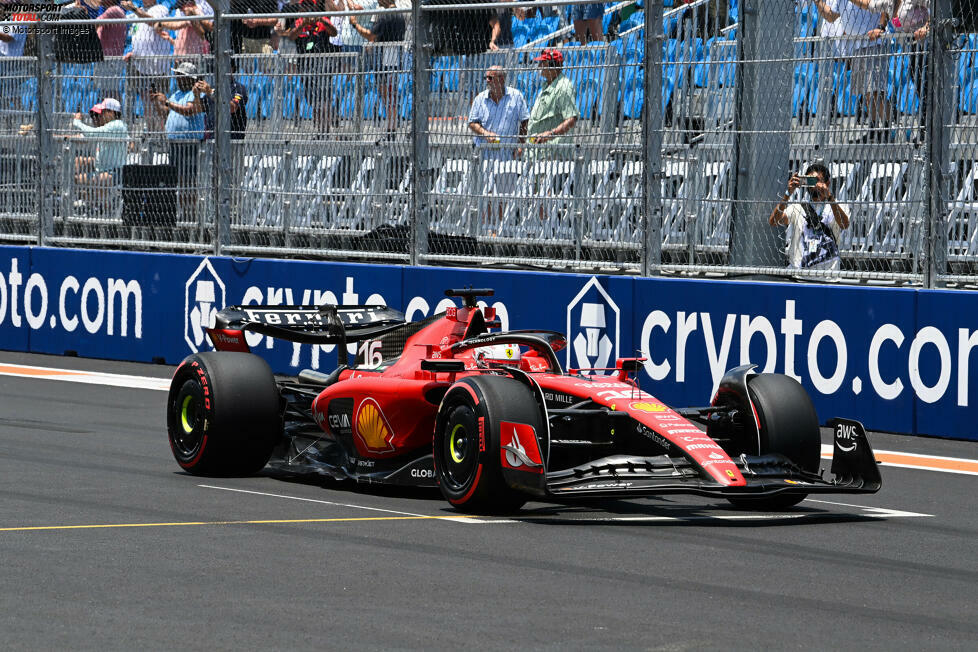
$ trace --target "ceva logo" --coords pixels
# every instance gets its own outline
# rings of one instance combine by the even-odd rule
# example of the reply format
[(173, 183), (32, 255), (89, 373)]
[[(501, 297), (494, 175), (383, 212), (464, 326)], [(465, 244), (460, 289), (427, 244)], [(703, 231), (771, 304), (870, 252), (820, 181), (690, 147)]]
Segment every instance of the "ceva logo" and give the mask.
[(184, 338), (192, 352), (197, 352), (205, 345), (206, 337), (205, 329), (213, 327), (218, 309), (225, 306), (225, 285), (214, 269), (209, 259), (205, 258), (188, 280), (185, 287), (185, 314), (184, 323), (185, 329)]
[[(616, 354), (619, 349), (620, 327), (620, 309), (607, 292), (599, 283), (596, 277), (592, 277), (567, 307), (567, 330), (569, 345), (567, 349), (567, 366), (585, 370), (608, 368), (613, 366)], [(596, 372), (600, 375), (606, 375), (610, 372)]]

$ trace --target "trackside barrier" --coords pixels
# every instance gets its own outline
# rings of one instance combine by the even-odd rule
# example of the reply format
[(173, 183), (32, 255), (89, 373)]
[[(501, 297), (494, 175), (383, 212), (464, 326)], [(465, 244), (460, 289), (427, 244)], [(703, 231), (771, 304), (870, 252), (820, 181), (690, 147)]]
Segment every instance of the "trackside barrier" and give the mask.
[[(763, 370), (796, 375), (811, 394), (823, 422), (835, 415), (857, 417), (872, 429), (978, 440), (974, 406), (978, 401), (978, 334), (978, 296), (972, 293), (929, 290), (687, 280), (357, 264), (3, 246), (0, 250), (0, 349), (125, 360), (176, 363), (190, 353), (208, 348), (203, 331), (219, 308), (233, 304), (383, 303), (404, 310), (409, 319), (419, 319), (453, 305), (442, 293), (447, 287), (494, 287), (497, 295), (490, 299), (507, 329), (540, 328), (566, 332), (570, 346), (559, 354), (565, 367), (613, 367), (616, 357), (645, 356), (642, 387), (672, 405), (705, 405), (724, 370), (751, 360)], [(287, 373), (303, 368), (331, 369), (337, 362), (334, 346), (295, 345), (249, 334), (251, 348), (268, 359), (276, 371)]]

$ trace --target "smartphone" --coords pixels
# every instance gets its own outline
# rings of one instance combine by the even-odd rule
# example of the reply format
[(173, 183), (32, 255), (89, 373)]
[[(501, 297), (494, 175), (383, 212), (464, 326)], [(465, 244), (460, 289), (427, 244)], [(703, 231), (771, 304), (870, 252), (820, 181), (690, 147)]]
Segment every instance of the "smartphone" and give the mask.
[(812, 175), (810, 176), (800, 175), (801, 183), (801, 187), (812, 187), (816, 186), (819, 181), (819, 177)]

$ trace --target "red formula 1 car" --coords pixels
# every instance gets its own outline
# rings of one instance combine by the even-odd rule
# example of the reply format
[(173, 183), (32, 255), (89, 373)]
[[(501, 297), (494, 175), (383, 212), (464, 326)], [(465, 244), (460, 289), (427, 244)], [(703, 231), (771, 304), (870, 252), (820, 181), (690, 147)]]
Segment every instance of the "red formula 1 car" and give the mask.
[[(478, 308), (476, 297), (493, 295), (491, 290), (449, 290), (446, 295), (462, 297), (465, 305), (417, 322), (405, 322), (401, 313), (383, 306), (253, 306), (224, 308), (209, 334), (218, 351), (191, 355), (176, 370), (168, 397), (167, 416), (170, 447), (181, 468), (200, 475), (248, 475), (267, 466), (295, 473), (320, 473), (367, 482), (439, 487), (447, 500), (459, 510), (490, 513), (516, 510), (530, 499), (561, 501), (570, 497), (624, 497), (671, 493), (690, 493), (724, 498), (738, 506), (763, 509), (790, 507), (812, 493), (878, 492), (882, 481), (871, 448), (860, 423), (835, 418), (832, 472), (820, 471), (820, 423), (807, 393), (792, 377), (754, 373), (752, 364), (728, 371), (709, 407), (677, 409), (667, 406), (639, 388), (634, 378), (642, 360), (620, 358), (609, 376), (562, 370), (556, 352), (567, 346), (563, 334), (547, 331), (491, 332), (499, 326), (493, 308)], [(247, 350), (246, 330), (305, 343), (332, 344), (346, 352), (348, 342), (360, 342), (355, 363), (325, 374), (309, 370), (288, 378), (276, 378), (265, 361)]]

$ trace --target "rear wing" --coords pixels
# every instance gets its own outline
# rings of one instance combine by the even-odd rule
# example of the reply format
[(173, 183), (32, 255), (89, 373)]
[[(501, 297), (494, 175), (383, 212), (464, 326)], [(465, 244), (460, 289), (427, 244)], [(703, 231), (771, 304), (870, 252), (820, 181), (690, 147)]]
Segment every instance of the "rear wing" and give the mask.
[(376, 305), (339, 306), (329, 304), (320, 306), (259, 305), (227, 307), (217, 313), (214, 327), (207, 331), (217, 349), (236, 349), (232, 342), (243, 344), (242, 332), (247, 331), (298, 343), (319, 344), (337, 344), (343, 347), (349, 342), (370, 339), (403, 325), (405, 321), (403, 313), (385, 306)]

